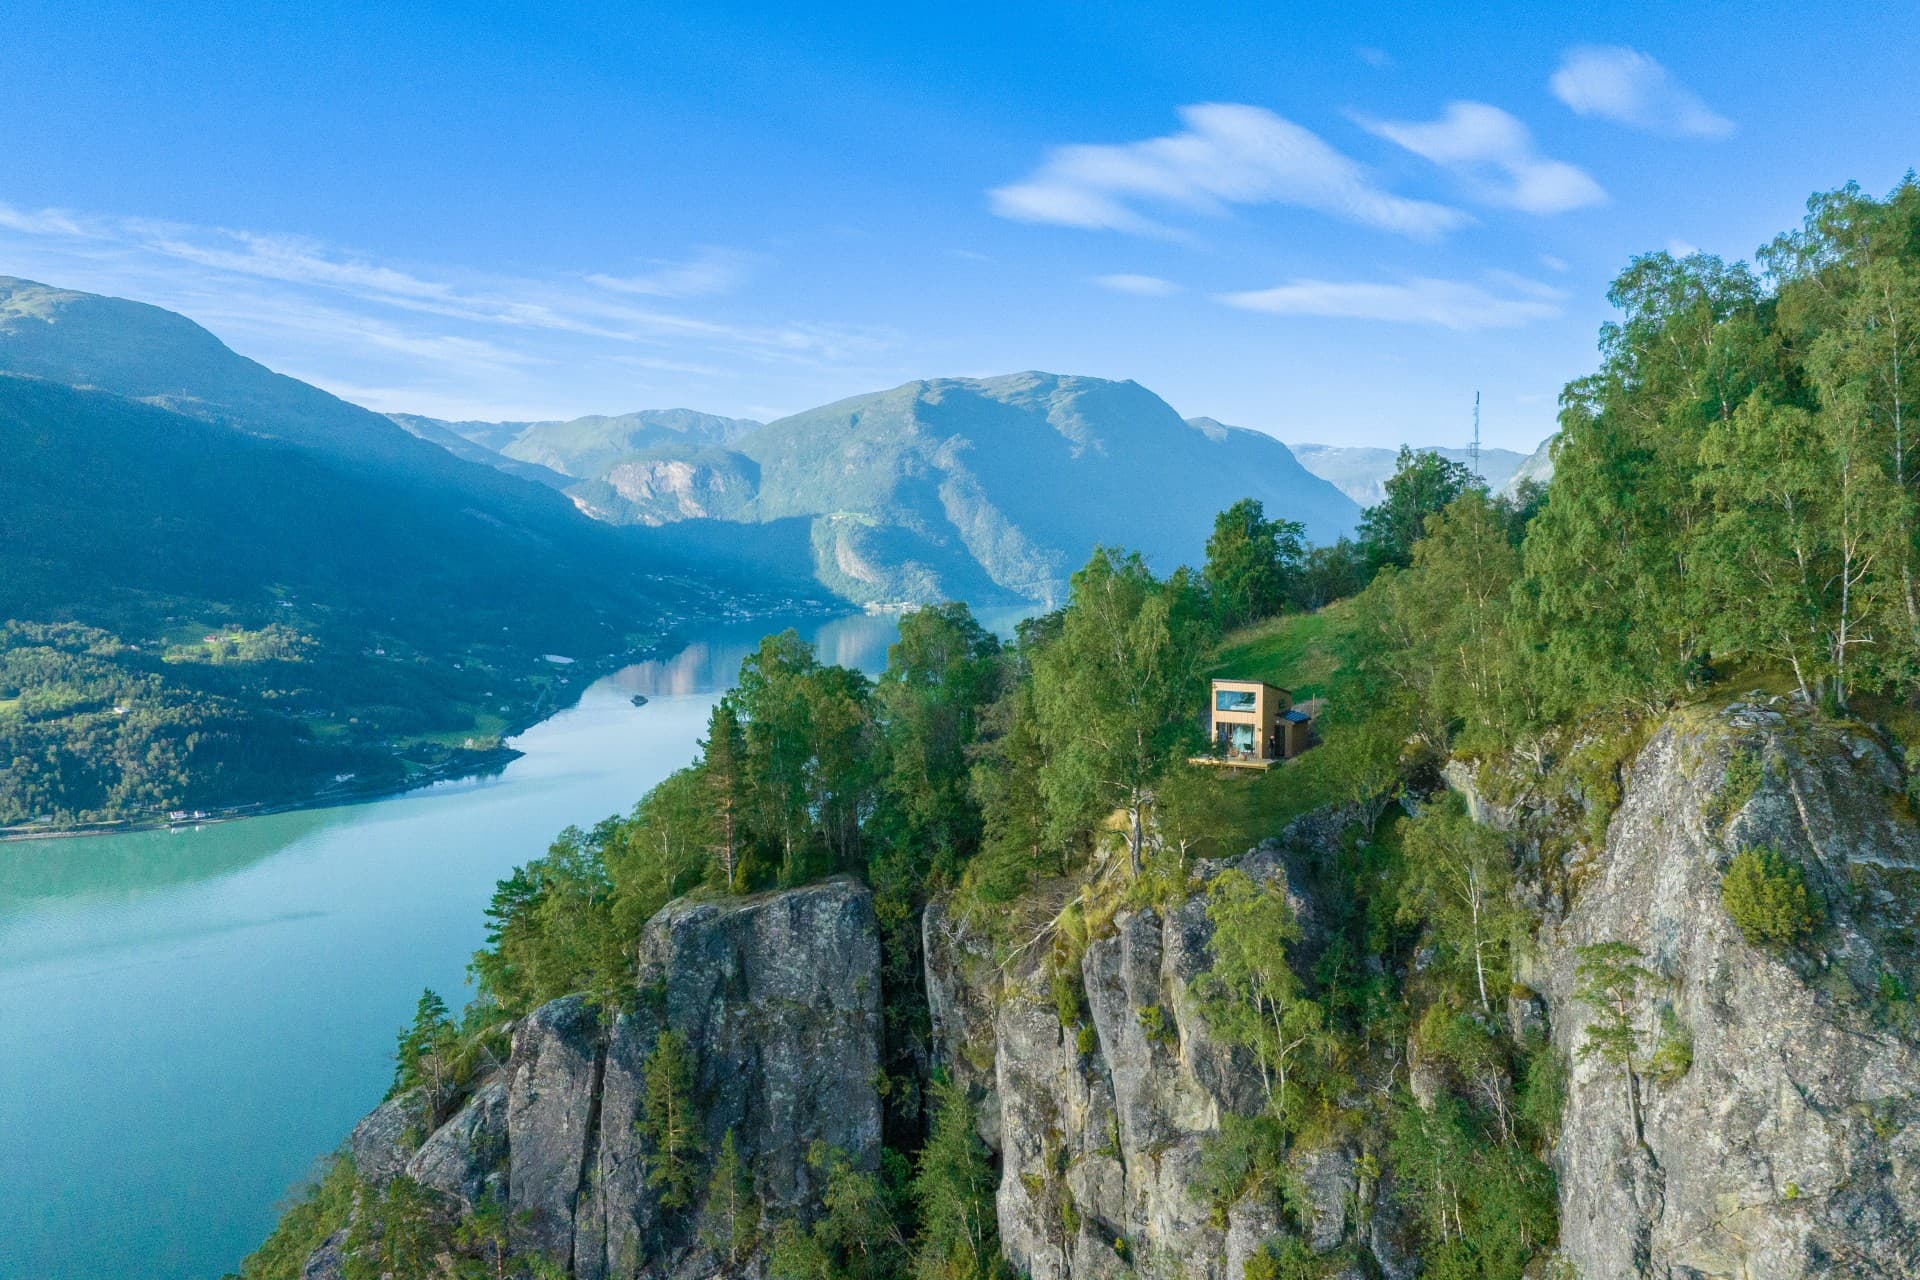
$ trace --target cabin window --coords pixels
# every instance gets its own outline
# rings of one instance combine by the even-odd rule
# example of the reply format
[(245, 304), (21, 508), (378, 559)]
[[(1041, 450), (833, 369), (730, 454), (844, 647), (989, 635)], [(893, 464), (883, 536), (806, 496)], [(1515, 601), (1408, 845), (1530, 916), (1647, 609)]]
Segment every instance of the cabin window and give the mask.
[(1256, 694), (1252, 691), (1219, 690), (1215, 691), (1215, 705), (1217, 711), (1230, 712), (1253, 712), (1256, 708)]

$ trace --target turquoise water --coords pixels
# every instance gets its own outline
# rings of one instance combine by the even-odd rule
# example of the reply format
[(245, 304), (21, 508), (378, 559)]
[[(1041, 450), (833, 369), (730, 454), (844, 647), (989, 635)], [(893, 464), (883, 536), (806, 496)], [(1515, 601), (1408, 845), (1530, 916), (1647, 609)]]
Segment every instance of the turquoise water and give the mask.
[[(382, 801), (178, 831), (0, 845), (0, 1279), (218, 1278), (270, 1230), (285, 1195), (381, 1096), (390, 1078), (393, 1038), (427, 985), (456, 1007), (465, 1002), (464, 962), (483, 939), (483, 910), (499, 877), (544, 849), (557, 831), (628, 809), (649, 786), (690, 760), (713, 701), (771, 622), (706, 629), (673, 659), (634, 666), (592, 684), (576, 704), (513, 740), (524, 755), (495, 777), (451, 782)], [(823, 659), (877, 672), (896, 633), (891, 619), (864, 616), (801, 624)]]

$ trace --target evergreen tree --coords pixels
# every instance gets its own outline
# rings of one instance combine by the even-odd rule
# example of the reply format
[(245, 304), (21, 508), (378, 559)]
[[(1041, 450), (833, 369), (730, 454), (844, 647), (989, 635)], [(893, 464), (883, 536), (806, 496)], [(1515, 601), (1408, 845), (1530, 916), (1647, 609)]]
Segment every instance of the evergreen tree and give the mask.
[(920, 1154), (911, 1190), (920, 1221), (911, 1266), (916, 1280), (1000, 1280), (1008, 1274), (999, 1249), (995, 1203), (997, 1180), (986, 1149), (976, 1133), (974, 1111), (963, 1088), (938, 1075), (928, 1086), (934, 1105), (932, 1130)]
[(723, 888), (731, 894), (741, 888), (741, 863), (746, 844), (745, 813), (748, 782), (743, 770), (745, 740), (737, 714), (730, 700), (722, 697), (710, 715), (707, 736), (703, 743), (703, 775), (710, 802), (713, 828), (713, 859)]
[(739, 1156), (733, 1131), (730, 1127), (725, 1133), (709, 1179), (699, 1233), (702, 1244), (727, 1264), (738, 1267), (751, 1255), (758, 1244), (761, 1212), (754, 1191), (752, 1171)]
[(1578, 948), (1575, 996), (1592, 1014), (1578, 1053), (1581, 1058), (1594, 1057), (1621, 1070), (1625, 1080), (1630, 1119), (1636, 1140), (1642, 1140), (1643, 1126), (1640, 1104), (1640, 1067), (1643, 1036), (1636, 1022), (1642, 985), (1657, 980), (1654, 974), (1639, 963), (1644, 953), (1630, 944), (1614, 941)]
[(426, 1085), (435, 1093), (447, 1086), (450, 1065), (446, 1060), (456, 1029), (443, 1000), (430, 989), (424, 989), (418, 1001), (413, 1023), (399, 1034), (396, 1050), (396, 1071), (390, 1094), (397, 1094), (418, 1085)]
[(648, 1147), (647, 1185), (657, 1191), (662, 1208), (674, 1209), (687, 1207), (698, 1184), (696, 1164), (702, 1149), (700, 1125), (693, 1098), (694, 1066), (684, 1038), (677, 1030), (663, 1029), (646, 1061), (641, 1117), (636, 1123)]

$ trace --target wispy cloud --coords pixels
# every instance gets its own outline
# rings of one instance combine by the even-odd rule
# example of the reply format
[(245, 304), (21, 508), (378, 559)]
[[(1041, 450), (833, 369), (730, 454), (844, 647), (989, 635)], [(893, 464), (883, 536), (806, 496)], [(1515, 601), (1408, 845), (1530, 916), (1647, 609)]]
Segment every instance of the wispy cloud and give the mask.
[(1373, 68), (1382, 70), (1391, 68), (1396, 64), (1392, 55), (1380, 48), (1371, 46), (1359, 46), (1355, 48), (1355, 55), (1363, 62)]
[(628, 275), (594, 274), (588, 276), (589, 281), (616, 292), (666, 298), (693, 298), (733, 292), (745, 281), (756, 259), (755, 255), (725, 248), (704, 248), (692, 259), (683, 261), (649, 260), (644, 271)]
[(1396, 195), (1382, 188), (1366, 170), (1309, 131), (1260, 107), (1236, 104), (1202, 104), (1180, 108), (1181, 131), (1132, 143), (1071, 145), (1053, 148), (1039, 168), (1023, 179), (988, 192), (992, 211), (1012, 220), (1175, 237), (1181, 232), (1140, 207), (1218, 216), (1234, 205), (1282, 204), (1308, 208), (1360, 224), (1416, 238), (1431, 239), (1471, 221), (1464, 212), (1442, 205)]
[(1164, 297), (1180, 292), (1180, 286), (1166, 279), (1150, 275), (1122, 273), (1093, 276), (1092, 283), (1113, 292), (1144, 297)]
[(1497, 291), (1466, 281), (1418, 277), (1392, 283), (1300, 279), (1273, 288), (1220, 295), (1218, 300), (1236, 308), (1278, 315), (1358, 319), (1434, 326), (1459, 331), (1512, 327), (1560, 316), (1564, 294), (1547, 286), (1503, 273), (1494, 282), (1502, 287)]
[(1625, 46), (1583, 46), (1569, 50), (1549, 82), (1554, 95), (1577, 114), (1602, 118), (1664, 135), (1715, 139), (1728, 136), (1736, 130), (1733, 122), (1713, 111), (1699, 96), (1675, 79), (1664, 66), (1646, 54)]
[(1475, 198), (1488, 204), (1545, 216), (1605, 202), (1606, 194), (1597, 181), (1579, 167), (1540, 155), (1528, 126), (1507, 112), (1483, 102), (1457, 101), (1449, 104), (1440, 119), (1429, 122), (1401, 122), (1361, 119), (1362, 126), (1455, 174)]
[(362, 391), (392, 409), (414, 387), (419, 408), (444, 403), (456, 387), (469, 407), (492, 387), (503, 403), (520, 404), (563, 381), (550, 371), (571, 363), (577, 375), (597, 362), (611, 380), (615, 367), (718, 377), (720, 368), (754, 365), (806, 371), (838, 367), (895, 345), (896, 336), (881, 328), (738, 318), (661, 305), (669, 299), (695, 300), (737, 287), (757, 257), (733, 249), (703, 249), (684, 259), (649, 259), (643, 274), (586, 273), (540, 278), (390, 262), (312, 237), (53, 209), (25, 210), (0, 202), (0, 252), (13, 269), (42, 272), (51, 283), (128, 294), (186, 313), (230, 339), (331, 389)]

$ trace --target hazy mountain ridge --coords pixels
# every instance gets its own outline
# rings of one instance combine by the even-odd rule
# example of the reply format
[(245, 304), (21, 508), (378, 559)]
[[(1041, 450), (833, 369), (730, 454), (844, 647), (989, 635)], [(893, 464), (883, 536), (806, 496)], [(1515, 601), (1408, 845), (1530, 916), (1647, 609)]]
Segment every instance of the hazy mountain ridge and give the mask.
[(450, 743), (487, 743), (561, 697), (545, 652), (592, 662), (657, 641), (682, 618), (728, 614), (811, 596), (805, 551), (788, 533), (756, 543), (705, 536), (696, 521), (672, 537), (592, 521), (552, 487), (513, 474), (537, 469), (514, 459), (465, 460), (383, 417), (240, 357), (189, 319), (149, 306), (0, 277), (0, 545), (0, 623), (19, 623), (0, 665), (0, 758), (32, 762), (0, 773), (0, 826), (44, 815), (63, 823), (123, 818), (169, 808), (299, 800), (337, 773), (380, 786), (446, 763)]
[[(942, 599), (1058, 601), (1067, 578), (1099, 543), (1139, 548), (1163, 568), (1200, 561), (1214, 514), (1241, 496), (1260, 497), (1270, 513), (1301, 521), (1315, 541), (1328, 542), (1350, 530), (1360, 514), (1354, 503), (1304, 468), (1277, 438), (1205, 419), (1183, 420), (1166, 402), (1136, 383), (1027, 371), (993, 378), (927, 379), (846, 399), (761, 425), (674, 410), (583, 420), (531, 435), (516, 424), (441, 424), (471, 442), (506, 441), (506, 455), (579, 469), (567, 492), (584, 511), (615, 522), (664, 524), (701, 516), (745, 523), (808, 520), (816, 580), (860, 603)], [(557, 437), (589, 440), (561, 458), (550, 452)], [(642, 445), (619, 457), (611, 451), (622, 441)], [(645, 424), (644, 434), (615, 424)]]
[[(1300, 463), (1314, 474), (1330, 482), (1363, 507), (1374, 505), (1384, 496), (1384, 482), (1394, 473), (1398, 450), (1389, 448), (1298, 443), (1289, 446)], [(1515, 481), (1516, 473), (1530, 456), (1514, 450), (1482, 447), (1477, 471), (1495, 494), (1507, 491)], [(1415, 447), (1418, 452), (1432, 453), (1462, 465), (1472, 465), (1471, 452), (1466, 448), (1427, 445)]]

